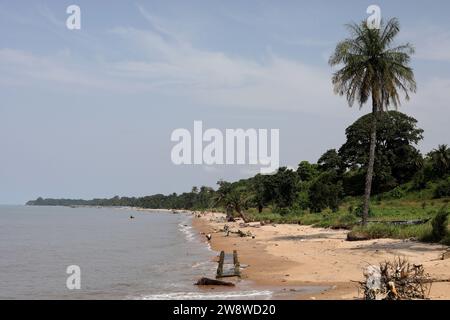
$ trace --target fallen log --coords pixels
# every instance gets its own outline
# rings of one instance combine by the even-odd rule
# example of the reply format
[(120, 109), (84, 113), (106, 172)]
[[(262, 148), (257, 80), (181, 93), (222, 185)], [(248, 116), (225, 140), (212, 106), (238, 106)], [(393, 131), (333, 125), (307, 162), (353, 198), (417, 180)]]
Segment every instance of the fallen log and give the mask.
[(239, 230), (235, 233), (237, 234), (241, 237), (246, 237), (251, 236), (251, 233), (249, 232), (244, 232), (240, 230)]
[(348, 233), (347, 234), (347, 241), (365, 241), (370, 239), (367, 235), (357, 232), (350, 232)]
[(443, 283), (450, 282), (450, 279), (442, 279), (435, 278), (427, 280), (424, 282), (431, 283)]
[(239, 236), (240, 237), (250, 237), (255, 238), (255, 236), (249, 231), (245, 232), (239, 229), (236, 231), (230, 229), (228, 225), (225, 225), (222, 230), (219, 231), (224, 232), (225, 232), (226, 236), (228, 236), (231, 234), (235, 234)]
[(203, 277), (196, 282), (195, 285), (203, 286), (207, 286), (211, 285), (216, 286), (235, 286), (235, 284), (231, 282), (222, 281)]
[(445, 260), (450, 258), (450, 250), (448, 250), (442, 254), (441, 259), (441, 260)]
[(370, 220), (367, 222), (372, 223), (382, 223), (396, 225), (419, 225), (428, 223), (431, 219), (429, 218), (425, 219), (411, 220), (394, 220), (390, 221), (382, 220)]

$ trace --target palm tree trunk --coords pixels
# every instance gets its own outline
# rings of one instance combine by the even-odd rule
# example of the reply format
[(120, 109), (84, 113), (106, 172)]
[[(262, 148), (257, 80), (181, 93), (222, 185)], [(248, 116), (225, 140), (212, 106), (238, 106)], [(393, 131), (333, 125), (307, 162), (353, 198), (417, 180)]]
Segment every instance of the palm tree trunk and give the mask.
[(375, 155), (376, 144), (377, 134), (377, 122), (378, 114), (379, 110), (377, 100), (374, 94), (372, 96), (373, 101), (372, 120), (372, 124), (370, 138), (370, 142), (369, 159), (366, 176), (365, 187), (364, 202), (363, 206), (362, 223), (363, 226), (367, 225), (368, 218), (369, 212), (370, 200), (372, 184), (374, 167)]

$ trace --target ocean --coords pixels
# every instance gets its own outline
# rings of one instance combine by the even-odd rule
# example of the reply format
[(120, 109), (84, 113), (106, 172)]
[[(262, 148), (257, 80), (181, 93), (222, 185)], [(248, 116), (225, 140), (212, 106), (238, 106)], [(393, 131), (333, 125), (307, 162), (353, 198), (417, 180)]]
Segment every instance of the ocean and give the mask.
[[(0, 206), (0, 299), (270, 299), (274, 293), (269, 290), (255, 290), (250, 286), (209, 290), (192, 285), (202, 276), (214, 277), (217, 265), (210, 259), (216, 255), (192, 228), (191, 223), (192, 216), (188, 214), (173, 214), (165, 212), (138, 211), (130, 208), (49, 207), (31, 206)], [(69, 266), (78, 266), (80, 272), (79, 279), (80, 289), (69, 289), (66, 283), (68, 278), (74, 275), (66, 273)]]

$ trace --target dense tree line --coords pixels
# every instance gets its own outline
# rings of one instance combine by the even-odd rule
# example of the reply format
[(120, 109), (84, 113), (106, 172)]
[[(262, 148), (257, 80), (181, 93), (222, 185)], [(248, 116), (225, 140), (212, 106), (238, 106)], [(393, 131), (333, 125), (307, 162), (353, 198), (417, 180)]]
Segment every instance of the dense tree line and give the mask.
[[(211, 208), (229, 209), (241, 215), (251, 208), (255, 208), (260, 213), (265, 207), (269, 207), (275, 212), (283, 213), (292, 211), (301, 212), (305, 210), (312, 212), (320, 212), (327, 208), (336, 211), (345, 197), (350, 196), (362, 197), (364, 193), (364, 185), (367, 168), (368, 148), (372, 113), (362, 117), (346, 129), (346, 141), (338, 150), (332, 149), (325, 152), (316, 163), (300, 162), (296, 170), (282, 167), (273, 175), (259, 175), (235, 182), (219, 181), (216, 189), (207, 186), (193, 187), (191, 191), (180, 194), (175, 193), (167, 195), (159, 194), (142, 197), (115, 197), (108, 199), (76, 200), (66, 199), (45, 199), (39, 198), (33, 201), (28, 201), (27, 205), (56, 205), (73, 206), (80, 205), (103, 206), (130, 206), (134, 207), (199, 210)], [(426, 188), (431, 184), (435, 185), (434, 197), (450, 197), (450, 149), (443, 144), (423, 157), (416, 147), (422, 138), (423, 130), (417, 127), (417, 121), (413, 118), (396, 111), (390, 111), (380, 114), (376, 144), (377, 157), (374, 165), (373, 194), (378, 194), (391, 191), (405, 183), (412, 192)]]

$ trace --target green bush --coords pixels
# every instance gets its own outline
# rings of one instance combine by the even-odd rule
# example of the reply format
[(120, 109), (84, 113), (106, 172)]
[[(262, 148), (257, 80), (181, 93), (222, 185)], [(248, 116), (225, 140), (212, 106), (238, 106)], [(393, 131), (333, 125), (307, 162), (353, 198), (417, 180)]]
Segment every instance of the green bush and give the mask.
[(422, 236), (421, 240), (427, 242), (435, 242), (450, 243), (450, 235), (448, 231), (448, 217), (449, 213), (446, 207), (440, 209), (431, 222), (431, 230)]
[(448, 179), (442, 182), (437, 185), (434, 191), (434, 198), (438, 198), (437, 199), (446, 197), (450, 197), (450, 178), (446, 178)]
[(445, 245), (450, 246), (450, 235), (447, 235), (443, 240), (442, 238), (441, 243)]
[(448, 216), (449, 212), (444, 208), (443, 207), (433, 219), (432, 222), (432, 236), (435, 241), (440, 241), (446, 237), (448, 233), (447, 227), (448, 225)]
[(348, 210), (348, 214), (354, 214), (354, 209), (353, 205), (349, 205)]
[(299, 193), (297, 197), (298, 198), (297, 201), (299, 207), (304, 210), (308, 209), (310, 205), (308, 193), (305, 191), (303, 191)]
[[(363, 210), (364, 206), (365, 205), (361, 204), (359, 205), (355, 208), (354, 212), (357, 217), (362, 217), (363, 213)], [(373, 216), (373, 212), (370, 206), (369, 207), (368, 216), (371, 217)]]
[(406, 193), (405, 192), (401, 187), (400, 185), (392, 190), (386, 193), (386, 196), (391, 199), (399, 199), (404, 197)]
[(344, 229), (348, 229), (352, 227), (359, 222), (359, 219), (353, 214), (342, 214), (344, 215), (340, 215), (336, 218), (331, 227), (335, 228)]
[(280, 209), (276, 209), (275, 212), (276, 213), (280, 214), (281, 216), (285, 216), (289, 214), (290, 212), (291, 211), (287, 208), (278, 208)]
[(425, 170), (423, 168), (418, 172), (417, 172), (412, 181), (411, 188), (412, 191), (418, 191), (426, 188), (427, 186), (427, 178), (425, 174)]

